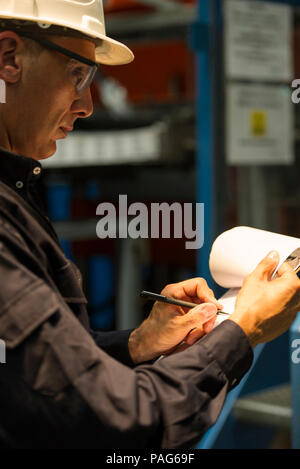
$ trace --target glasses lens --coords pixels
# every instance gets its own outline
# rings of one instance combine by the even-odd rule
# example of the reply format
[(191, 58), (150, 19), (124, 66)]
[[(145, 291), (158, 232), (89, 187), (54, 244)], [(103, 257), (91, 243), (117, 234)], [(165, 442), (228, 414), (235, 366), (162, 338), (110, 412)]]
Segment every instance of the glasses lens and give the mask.
[(88, 66), (79, 62), (75, 60), (71, 60), (68, 67), (69, 78), (74, 85), (78, 93), (82, 93), (89, 88), (93, 80), (98, 69), (98, 66)]
[(98, 67), (96, 66), (92, 67), (89, 67), (87, 72), (85, 76), (82, 80), (77, 86), (76, 89), (78, 93), (82, 93), (83, 92), (90, 87), (97, 71)]

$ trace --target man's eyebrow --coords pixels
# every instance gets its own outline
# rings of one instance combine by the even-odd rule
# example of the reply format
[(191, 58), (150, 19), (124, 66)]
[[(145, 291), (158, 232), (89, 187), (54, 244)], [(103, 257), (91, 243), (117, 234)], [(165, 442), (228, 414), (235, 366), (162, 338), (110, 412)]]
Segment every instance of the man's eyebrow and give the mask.
[(88, 69), (89, 67), (88, 65), (81, 62), (73, 58), (70, 58), (69, 63), (70, 65), (74, 65), (80, 67), (82, 67), (84, 69)]

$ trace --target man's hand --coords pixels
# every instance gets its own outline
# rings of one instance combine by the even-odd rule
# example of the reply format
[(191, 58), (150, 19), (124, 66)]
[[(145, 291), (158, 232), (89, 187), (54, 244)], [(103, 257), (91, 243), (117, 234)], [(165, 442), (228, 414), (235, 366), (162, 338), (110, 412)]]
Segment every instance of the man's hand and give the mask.
[(295, 273), (288, 263), (284, 262), (277, 272), (278, 277), (271, 281), (271, 277), (279, 262), (279, 255), (276, 251), (272, 251), (268, 256), (264, 258), (253, 272), (245, 278), (242, 288), (239, 293), (237, 299), (234, 313), (230, 316), (230, 320), (235, 321), (244, 331), (248, 337), (250, 342), (253, 347), (260, 343), (270, 341), (285, 332), (291, 325), (300, 309), (300, 281)]
[(199, 304), (200, 305), (192, 309), (184, 308), (159, 302), (155, 303), (148, 318), (136, 329), (131, 334), (129, 340), (129, 351), (132, 358), (135, 363), (139, 363), (148, 361), (163, 354), (171, 354), (184, 339), (185, 341), (183, 348), (192, 344), (206, 333), (211, 331), (216, 318), (216, 314), (217, 308), (222, 309), (223, 306), (215, 299), (214, 294), (207, 284), (205, 280), (200, 278), (195, 278), (182, 282), (168, 285), (162, 290), (161, 294), (170, 297)]

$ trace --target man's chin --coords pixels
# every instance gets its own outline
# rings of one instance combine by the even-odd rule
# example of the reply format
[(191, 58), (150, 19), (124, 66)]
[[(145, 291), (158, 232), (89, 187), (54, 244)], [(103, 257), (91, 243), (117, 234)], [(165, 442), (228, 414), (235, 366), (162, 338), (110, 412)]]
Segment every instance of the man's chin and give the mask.
[(55, 154), (57, 149), (55, 140), (51, 140), (50, 144), (48, 145), (47, 146), (47, 150), (43, 151), (43, 150), (41, 151), (36, 159), (41, 160), (43, 160), (49, 158)]

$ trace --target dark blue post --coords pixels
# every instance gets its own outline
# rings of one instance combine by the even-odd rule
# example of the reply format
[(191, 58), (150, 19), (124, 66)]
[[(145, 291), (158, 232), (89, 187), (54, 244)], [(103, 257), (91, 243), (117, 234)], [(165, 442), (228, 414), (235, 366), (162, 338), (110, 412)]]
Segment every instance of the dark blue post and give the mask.
[(291, 388), (291, 396), (292, 418), (291, 434), (292, 440), (292, 449), (300, 449), (300, 313), (299, 313), (296, 320), (293, 324), (290, 330), (290, 338), (291, 366), (290, 370)]
[(214, 128), (213, 77), (213, 61), (211, 53), (213, 22), (214, 1), (208, 0), (198, 0), (197, 13), (197, 21), (192, 27), (191, 31), (192, 35), (192, 45), (196, 53), (196, 64), (197, 74), (196, 78), (197, 102), (197, 155), (196, 160), (197, 202), (205, 203), (204, 228), (204, 244), (197, 254), (197, 267), (198, 275), (205, 278), (211, 283), (211, 278), (208, 265), (209, 254), (215, 234), (214, 209), (214, 194), (215, 190), (214, 185)]

